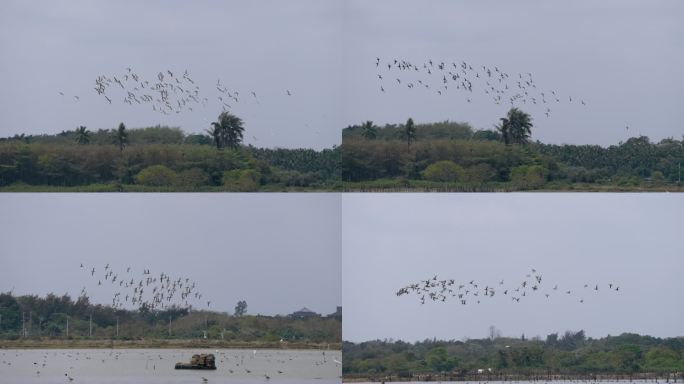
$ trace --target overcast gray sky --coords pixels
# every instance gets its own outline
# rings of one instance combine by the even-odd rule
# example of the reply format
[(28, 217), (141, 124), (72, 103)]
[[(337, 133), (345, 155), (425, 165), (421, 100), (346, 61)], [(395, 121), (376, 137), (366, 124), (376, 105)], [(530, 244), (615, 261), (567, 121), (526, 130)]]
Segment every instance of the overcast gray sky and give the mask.
[[(204, 131), (220, 112), (216, 80), (242, 94), (231, 110), (244, 119), (247, 129), (246, 142), (259, 146), (326, 148), (341, 142), (340, 128), (371, 119), (378, 124), (403, 122), (410, 116), (419, 122), (450, 120), (471, 122), (475, 128), (491, 128), (508, 109), (508, 104), (494, 105), (477, 85), (470, 104), (457, 91), (440, 96), (431, 92), (394, 86), (392, 73), (385, 75), (385, 93), (380, 92), (376, 56), (384, 60), (405, 59), (419, 65), (429, 59), (450, 63), (464, 60), (474, 66), (497, 67), (512, 75), (531, 72), (539, 89), (556, 90), (562, 99), (548, 119), (541, 107), (522, 106), (534, 117), (533, 138), (547, 142), (613, 144), (639, 133), (657, 140), (670, 136), (681, 137), (683, 76), (684, 3), (676, 0), (648, 1), (624, 0), (526, 1), (364, 1), (360, 0), (232, 1), (31, 1), (8, 0), (0, 2), (0, 71), (3, 83), (0, 89), (0, 136), (18, 133), (54, 133), (84, 125), (91, 129), (115, 127), (122, 120), (131, 128), (165, 123), (192, 132)], [(149, 80), (168, 68), (177, 74), (187, 69), (210, 102), (204, 107), (168, 116), (153, 112), (148, 106), (130, 106), (117, 99), (110, 105), (92, 89), (97, 75), (123, 75), (127, 66)], [(586, 99), (587, 107), (577, 106), (577, 99)], [(575, 96), (575, 103), (564, 102), (567, 96)], [(259, 103), (248, 94), (255, 90)]]
[[(504, 336), (546, 337), (549, 333), (584, 330), (592, 338), (631, 332), (663, 337), (684, 335), (684, 307), (680, 304), (684, 287), (681, 236), (684, 225), (684, 197), (680, 194), (591, 194), (522, 193), (518, 194), (343, 194), (342, 260), (344, 321), (343, 338), (352, 342), (389, 338), (415, 341), (427, 338), (454, 339), (487, 337), (490, 324), (496, 326)], [(396, 291), (405, 285), (438, 275), (438, 279), (452, 278), (467, 285), (470, 280), (497, 287), (502, 278), (506, 286), (521, 283), (532, 267), (543, 275), (542, 290), (552, 296), (530, 295), (516, 304), (499, 290), (493, 298), (464, 306), (455, 301), (421, 304), (415, 296), (395, 296)], [(556, 284), (563, 290), (572, 290), (572, 295), (559, 294), (551, 288)], [(583, 288), (584, 284), (601, 284), (600, 292)], [(620, 292), (608, 291), (608, 283), (620, 285)]]
[[(496, 66), (516, 78), (518, 73), (531, 73), (539, 90), (545, 90), (552, 109), (550, 117), (546, 117), (542, 105), (518, 104), (534, 118), (533, 139), (555, 143), (571, 143), (614, 144), (633, 135), (642, 134), (657, 140), (671, 136), (681, 138), (684, 131), (680, 121), (684, 116), (682, 108), (684, 79), (680, 74), (684, 64), (684, 25), (680, 22), (684, 17), (684, 4), (680, 1), (591, 0), (563, 1), (554, 0), (494, 1), (441, 1), (421, 2), (406, 0), (386, 2), (354, 0), (347, 9), (345, 28), (347, 91), (346, 118), (352, 121), (403, 122), (411, 116), (418, 122), (448, 120), (470, 122), (475, 128), (491, 128), (510, 107), (506, 102), (496, 106), (484, 92), (483, 73), (478, 81), (470, 76), (474, 84), (470, 104), (462, 92), (456, 92), (451, 82), (449, 92), (441, 96), (434, 91), (443, 76), (436, 78), (420, 74), (413, 81), (431, 79), (432, 89), (407, 88), (408, 77), (399, 85), (396, 81), (398, 71), (375, 66), (376, 56), (384, 63), (395, 58), (407, 60), (420, 66), (429, 59), (447, 63), (465, 61), (475, 69)], [(548, 96), (554, 89), (562, 100), (558, 104)], [(385, 93), (380, 92), (378, 74), (382, 74)], [(577, 103), (578, 99), (585, 99), (586, 107)]]
[[(298, 1), (294, 4), (274, 1), (162, 0), (144, 1), (69, 0), (65, 1), (4, 1), (0, 3), (0, 50), (4, 58), (0, 64), (2, 74), (0, 132), (4, 137), (18, 132), (37, 133), (70, 130), (82, 124), (91, 129), (115, 127), (122, 120), (131, 128), (160, 124), (182, 127), (187, 132), (203, 132), (221, 111), (216, 82), (240, 94), (231, 111), (245, 120), (245, 142), (260, 146), (303, 147), (327, 148), (341, 141), (340, 130), (343, 119), (339, 98), (342, 65), (340, 43), (341, 19), (340, 2), (312, 0)], [(128, 67), (151, 83), (160, 71), (170, 70), (177, 75), (187, 69), (200, 89), (200, 96), (209, 98), (208, 106), (167, 116), (152, 111), (151, 106), (129, 106), (113, 88), (110, 94), (118, 96), (111, 105), (94, 91), (95, 79), (100, 75), (123, 77)], [(260, 104), (249, 94), (256, 91)]]
[[(132, 194), (120, 195), (98, 194), (3, 194), (0, 200), (0, 229), (2, 248), (0, 255), (0, 291), (5, 292), (14, 289), (15, 294), (69, 293), (75, 298), (84, 286), (95, 302), (109, 304), (115, 291), (101, 276), (102, 286), (86, 270), (79, 268), (82, 262), (88, 270), (94, 265), (97, 270), (96, 276), (102, 274), (107, 263), (122, 276), (129, 265), (138, 276), (147, 268), (155, 276), (162, 272), (174, 277), (187, 277), (197, 282), (197, 288), (211, 304), (213, 310), (232, 312), (237, 300), (247, 300), (249, 314), (288, 314), (305, 306), (319, 313), (330, 314), (341, 304), (340, 241), (340, 196), (336, 194)], [(206, 308), (205, 302), (194, 305)]]

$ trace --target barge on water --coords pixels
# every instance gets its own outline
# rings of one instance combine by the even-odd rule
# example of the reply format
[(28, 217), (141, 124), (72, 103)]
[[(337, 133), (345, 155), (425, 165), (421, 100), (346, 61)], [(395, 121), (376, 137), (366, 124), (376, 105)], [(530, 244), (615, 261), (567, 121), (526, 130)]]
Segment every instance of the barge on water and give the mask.
[(212, 354), (196, 354), (192, 356), (190, 363), (179, 362), (175, 364), (175, 369), (186, 369), (209, 370), (216, 370), (215, 360), (215, 356)]

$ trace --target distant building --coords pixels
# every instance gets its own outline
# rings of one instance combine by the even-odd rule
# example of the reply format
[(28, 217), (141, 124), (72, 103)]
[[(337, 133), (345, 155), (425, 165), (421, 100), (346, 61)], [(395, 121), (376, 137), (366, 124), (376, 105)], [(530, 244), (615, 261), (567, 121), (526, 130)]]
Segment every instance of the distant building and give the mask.
[(337, 308), (335, 312), (328, 315), (326, 316), (329, 318), (343, 319), (342, 318), (342, 308), (341, 306), (337, 306)]
[(318, 313), (314, 312), (309, 309), (305, 307), (289, 315), (289, 317), (297, 319), (303, 319), (315, 317), (319, 317), (320, 316)]

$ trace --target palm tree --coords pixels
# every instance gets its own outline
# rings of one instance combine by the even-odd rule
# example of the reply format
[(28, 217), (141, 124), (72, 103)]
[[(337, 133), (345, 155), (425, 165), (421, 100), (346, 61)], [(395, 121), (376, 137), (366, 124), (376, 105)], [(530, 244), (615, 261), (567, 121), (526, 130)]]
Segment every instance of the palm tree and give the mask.
[(243, 139), (243, 131), (244, 133), (243, 121), (238, 117), (234, 115), (223, 112), (227, 115), (224, 120), (226, 129), (225, 132), (225, 140), (227, 146), (234, 149), (238, 148)]
[(412, 118), (409, 118), (405, 124), (404, 137), (407, 141), (407, 148), (410, 152), (410, 147), (411, 141), (415, 141), (416, 139), (416, 134), (414, 122)]
[(121, 152), (122, 152), (127, 143), (127, 135), (126, 128), (123, 122), (121, 123), (120, 123), (116, 132), (115, 133), (115, 138)]
[(500, 118), (501, 123), (495, 128), (500, 132), (505, 144), (508, 145), (512, 143), (522, 144), (526, 144), (531, 134), (531, 129), (533, 126), (530, 115), (516, 108), (511, 108), (508, 112), (506, 117)]
[(90, 141), (90, 133), (85, 126), (80, 126), (75, 130), (76, 136), (76, 137), (75, 141), (79, 144), (80, 144), (84, 145), (89, 143)]
[(238, 148), (243, 139), (244, 126), (242, 120), (238, 117), (227, 112), (222, 112), (219, 116), (217, 122), (211, 122), (212, 129), (207, 132), (213, 137), (218, 149), (221, 149), (224, 145), (234, 149)]
[(362, 124), (362, 136), (367, 139), (370, 140), (375, 139), (377, 136), (377, 131), (375, 126), (374, 126), (372, 121), (366, 121), (366, 122)]
[(217, 150), (221, 149), (223, 144), (221, 128), (220, 124), (216, 122), (212, 122), (211, 125), (212, 127), (206, 131), (212, 138), (214, 143), (215, 143)]

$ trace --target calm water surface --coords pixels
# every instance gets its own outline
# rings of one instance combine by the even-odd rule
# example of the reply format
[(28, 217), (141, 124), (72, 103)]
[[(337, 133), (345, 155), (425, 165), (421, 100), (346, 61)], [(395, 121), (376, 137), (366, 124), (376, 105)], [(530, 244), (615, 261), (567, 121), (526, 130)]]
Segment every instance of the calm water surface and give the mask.
[[(203, 383), (205, 377), (208, 383), (246, 383), (275, 382), (284, 384), (305, 382), (318, 383), (339, 383), (341, 374), (341, 351), (263, 350), (241, 350), (221, 349), (217, 350), (171, 349), (116, 349), (112, 350), (94, 349), (0, 349), (0, 383), (155, 383)], [(192, 355), (201, 353), (215, 353), (217, 370), (213, 371), (199, 370), (174, 370), (175, 362), (189, 361)]]

